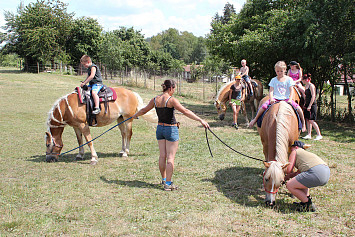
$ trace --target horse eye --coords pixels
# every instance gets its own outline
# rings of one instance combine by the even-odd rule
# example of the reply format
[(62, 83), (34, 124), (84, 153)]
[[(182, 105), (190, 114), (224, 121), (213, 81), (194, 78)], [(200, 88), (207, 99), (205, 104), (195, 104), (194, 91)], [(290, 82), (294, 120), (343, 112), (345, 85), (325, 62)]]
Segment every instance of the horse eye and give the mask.
[(51, 144), (46, 144), (46, 147), (49, 147), (50, 145)]
[(270, 180), (266, 178), (265, 177), (265, 182), (268, 182)]

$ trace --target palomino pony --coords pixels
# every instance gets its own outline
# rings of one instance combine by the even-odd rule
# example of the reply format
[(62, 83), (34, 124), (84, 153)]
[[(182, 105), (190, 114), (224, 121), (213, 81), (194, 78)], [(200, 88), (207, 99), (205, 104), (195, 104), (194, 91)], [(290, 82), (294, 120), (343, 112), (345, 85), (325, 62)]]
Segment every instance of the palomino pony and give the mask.
[[(254, 92), (253, 96), (248, 97), (248, 91), (249, 90), (245, 89), (245, 98), (241, 105), (242, 113), (244, 115), (247, 125), (249, 122), (247, 115), (245, 103), (249, 103), (250, 106), (252, 111), (252, 117), (254, 117), (254, 114), (259, 103), (263, 96), (263, 88), (262, 84), (259, 80), (253, 79), (251, 80), (257, 84), (257, 87), (254, 87)], [(230, 82), (225, 84), (219, 91), (216, 97), (217, 98), (214, 104), (217, 110), (220, 120), (223, 120), (225, 116), (227, 108), (226, 103), (229, 99), (229, 95), (230, 87), (236, 82), (232, 81)], [(242, 83), (245, 88), (246, 88), (246, 84), (243, 79)]]
[[(264, 172), (263, 179), (264, 188), (266, 192), (266, 196), (265, 200), (266, 204), (271, 206), (275, 205), (275, 201), (278, 190), (284, 180), (284, 170), (288, 164), (288, 155), (291, 146), (295, 140), (298, 140), (299, 134), (299, 128), (297, 115), (291, 105), (284, 101), (273, 104), (266, 112), (263, 118), (261, 128), (258, 127), (258, 131), (260, 136), (263, 147), (263, 151), (266, 162), (264, 162), (266, 169)], [(300, 96), (294, 88), (291, 93), (291, 97), (298, 105), (300, 101)], [(260, 107), (270, 97), (266, 96), (260, 103)]]
[[(82, 134), (88, 142), (92, 140), (89, 126), (87, 122), (86, 109), (86, 105), (80, 103), (77, 92), (73, 92), (62, 97), (56, 101), (49, 113), (47, 122), (46, 143), (47, 148), (46, 155), (46, 162), (58, 161), (58, 157), (63, 147), (62, 134), (65, 126), (68, 125), (74, 128), (79, 146), (83, 144)], [(143, 100), (138, 94), (129, 90), (122, 88), (112, 88), (116, 91), (117, 99), (108, 103), (107, 113), (103, 110), (96, 116), (97, 122), (96, 126), (99, 127), (108, 125), (116, 121), (119, 123), (129, 118), (136, 113), (139, 109), (143, 107)], [(129, 149), (132, 132), (132, 124), (133, 118), (119, 125), (122, 138), (122, 149), (119, 156), (127, 156)], [(98, 157), (93, 145), (93, 141), (87, 144), (91, 151), (91, 164), (94, 165), (98, 163)], [(84, 148), (80, 147), (76, 159), (82, 159), (84, 155)], [(152, 113), (147, 113), (145, 118), (152, 121), (154, 117)]]

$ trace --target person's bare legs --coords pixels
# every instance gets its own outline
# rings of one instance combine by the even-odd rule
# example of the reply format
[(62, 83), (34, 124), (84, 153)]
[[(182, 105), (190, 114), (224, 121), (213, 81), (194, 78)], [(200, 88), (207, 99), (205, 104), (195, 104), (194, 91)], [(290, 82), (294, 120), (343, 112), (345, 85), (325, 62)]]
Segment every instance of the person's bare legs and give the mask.
[(171, 181), (174, 169), (174, 161), (175, 157), (178, 147), (178, 141), (172, 142), (165, 140), (158, 140), (159, 148), (160, 152), (159, 161), (159, 167), (162, 178), (166, 178), (166, 181)]
[[(316, 131), (317, 135), (320, 136), (321, 136), (320, 128), (319, 127), (317, 123), (313, 120), (309, 120), (310, 124), (310, 130), (312, 129), (312, 125)], [(312, 132), (308, 132), (310, 133)]]
[(309, 188), (308, 188), (297, 181), (295, 177), (291, 179), (286, 183), (286, 185), (287, 189), (302, 202), (308, 202), (308, 197), (306, 196), (309, 196)]
[(306, 132), (307, 130), (306, 124), (302, 108), (299, 106), (297, 106), (297, 110), (301, 119), (302, 123), (302, 132)]
[(262, 115), (265, 110), (266, 109), (264, 109), (261, 107), (260, 107), (257, 113), (257, 114), (254, 119), (251, 120), (248, 126), (250, 128), (252, 128), (255, 124), (258, 118)]
[(98, 94), (93, 91), (92, 94), (93, 100), (94, 98), (95, 108), (99, 108), (99, 96), (97, 95)]

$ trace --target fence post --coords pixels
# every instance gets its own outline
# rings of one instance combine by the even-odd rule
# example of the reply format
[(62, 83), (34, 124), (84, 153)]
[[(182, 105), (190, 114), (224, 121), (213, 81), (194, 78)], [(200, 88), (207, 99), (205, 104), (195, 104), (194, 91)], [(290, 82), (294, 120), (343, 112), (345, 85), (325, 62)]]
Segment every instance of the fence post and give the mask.
[(40, 73), (39, 70), (39, 62), (37, 62), (37, 67), (38, 75)]

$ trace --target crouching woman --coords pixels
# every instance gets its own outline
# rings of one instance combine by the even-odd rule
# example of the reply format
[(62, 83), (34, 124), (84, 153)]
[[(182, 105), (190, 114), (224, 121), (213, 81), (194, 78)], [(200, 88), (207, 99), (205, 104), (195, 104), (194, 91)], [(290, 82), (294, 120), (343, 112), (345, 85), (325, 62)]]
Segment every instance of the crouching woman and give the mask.
[[(321, 186), (325, 185), (328, 181), (330, 176), (330, 170), (326, 163), (319, 157), (315, 154), (304, 150), (304, 143), (300, 141), (295, 141), (291, 148), (291, 152), (289, 158), (289, 165), (287, 166), (285, 180), (288, 181), (286, 184), (287, 189), (296, 197), (302, 202), (294, 203), (297, 205), (296, 210), (299, 211), (312, 211), (312, 212), (316, 210), (315, 206), (312, 202), (312, 199), (309, 193), (309, 189), (314, 187)], [(293, 172), (293, 168), (297, 168), (297, 172)]]

